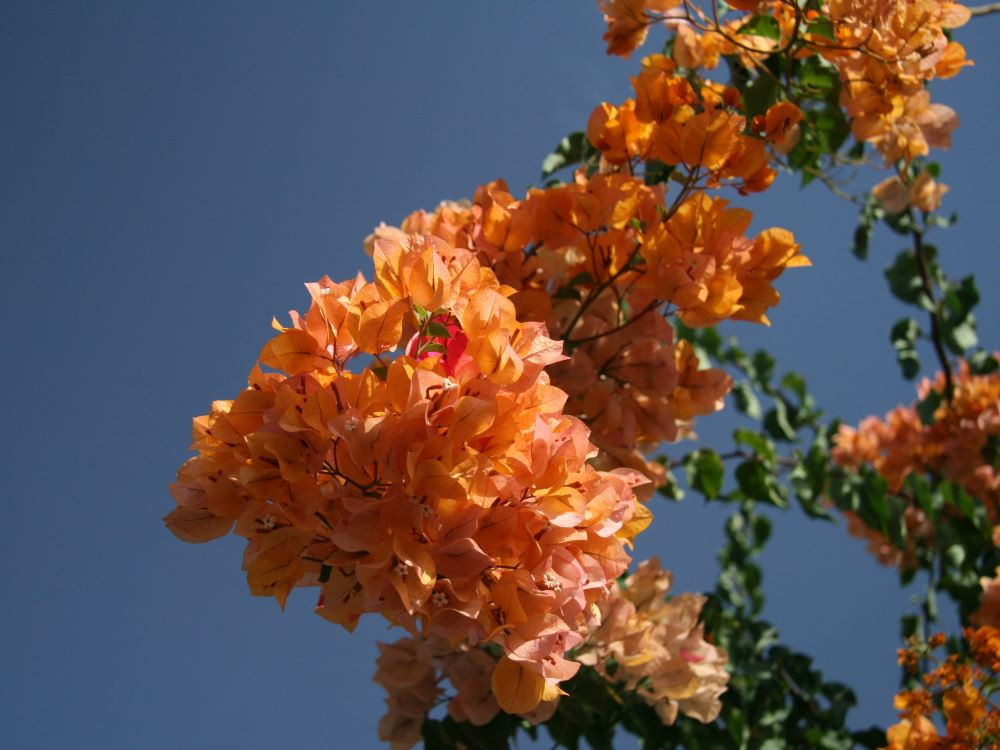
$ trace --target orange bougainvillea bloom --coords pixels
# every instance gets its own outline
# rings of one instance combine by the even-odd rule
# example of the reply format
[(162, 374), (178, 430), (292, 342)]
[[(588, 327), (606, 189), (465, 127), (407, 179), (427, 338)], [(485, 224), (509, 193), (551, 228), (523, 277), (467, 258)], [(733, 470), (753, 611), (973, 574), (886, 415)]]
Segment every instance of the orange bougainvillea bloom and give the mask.
[(974, 625), (989, 626), (993, 628), (1000, 628), (1000, 568), (996, 569), (994, 578), (990, 578), (985, 576), (980, 578), (980, 584), (983, 590), (983, 596), (979, 607), (969, 619)]
[[(455, 643), (495, 642), (526, 675), (521, 683), (555, 685), (571, 676), (560, 654), (577, 644), (592, 608), (629, 564), (625, 548), (636, 530), (625, 530), (635, 508), (632, 487), (645, 480), (627, 469), (599, 472), (585, 462), (593, 452), (584, 423), (561, 412), (567, 395), (550, 384), (545, 368), (564, 357), (541, 323), (519, 321), (510, 298), (514, 293), (471, 253), (430, 235), (410, 235), (403, 240), (373, 239), (375, 281), (335, 284), (326, 279), (310, 286), (312, 306), (262, 348), (261, 365), (282, 371), (270, 375), (255, 367), (248, 388), (234, 401), (214, 403), (212, 413), (195, 421), (195, 457), (182, 467), (173, 491), (179, 507), (165, 521), (182, 539), (200, 541), (216, 537), (233, 528), (248, 541), (244, 562), (251, 591), (284, 601), (296, 586), (321, 586), (319, 614), (350, 629), (365, 612), (377, 612), (414, 633), (436, 634)], [(505, 704), (529, 711), (527, 697), (549, 695), (548, 686), (538, 695), (522, 691)], [(412, 725), (385, 726), (384, 734), (406, 736)], [(375, 358), (356, 372), (349, 367), (360, 354)]]
[[(887, 730), (888, 750), (906, 750), (912, 748), (994, 748), (1000, 735), (1000, 711), (990, 699), (993, 678), (1000, 667), (1000, 631), (988, 625), (963, 631), (968, 651), (953, 652), (938, 660), (932, 653), (946, 644), (944, 634), (933, 635), (924, 642), (911, 640), (910, 647), (900, 651), (901, 663), (913, 674), (919, 673), (922, 665), (934, 664), (934, 668), (921, 676), (922, 689), (900, 691), (894, 702), (902, 720)], [(938, 711), (945, 731), (941, 735), (934, 720)]]
[(873, 187), (871, 192), (881, 203), (887, 214), (900, 214), (911, 206), (926, 212), (936, 211), (940, 206), (943, 195), (949, 191), (948, 186), (935, 181), (929, 171), (923, 170), (912, 180), (906, 183), (897, 175), (885, 179)]
[(887, 730), (888, 747), (884, 750), (938, 750), (943, 747), (934, 724), (927, 717), (920, 716), (912, 720), (904, 719)]
[[(637, 571), (612, 588), (608, 596), (595, 608), (595, 615), (574, 652), (573, 661), (565, 660), (558, 668), (569, 675), (583, 664), (593, 666), (607, 681), (635, 691), (648, 704), (653, 707), (664, 724), (673, 724), (680, 714), (708, 723), (717, 718), (721, 708), (720, 697), (727, 687), (726, 652), (705, 640), (698, 618), (706, 598), (690, 594), (678, 594), (665, 601), (672, 579), (655, 558), (639, 564)], [(534, 724), (548, 720), (554, 712), (564, 691), (526, 666), (522, 659), (539, 649), (550, 651), (547, 640), (558, 635), (558, 630), (540, 620), (536, 635), (499, 659), (484, 649), (461, 644), (455, 647), (439, 636), (404, 638), (393, 644), (379, 644), (380, 654), (375, 680), (386, 690), (387, 713), (380, 723), (380, 737), (401, 750), (407, 750), (419, 741), (419, 727), (443, 691), (441, 685), (446, 679), (454, 690), (446, 708), (451, 718), (481, 726), (491, 721), (501, 710), (518, 714)], [(558, 579), (554, 576), (550, 582), (555, 590)]]
[[(768, 323), (767, 311), (780, 300), (773, 283), (785, 268), (809, 264), (789, 232), (773, 228), (752, 239), (744, 236), (751, 215), (703, 192), (692, 192), (666, 212), (664, 186), (647, 187), (641, 178), (618, 170), (585, 176), (578, 173), (571, 182), (529, 192), (523, 200), (515, 200), (501, 181), (478, 188), (472, 204), (443, 204), (432, 214), (417, 212), (403, 221), (400, 229), (381, 226), (372, 237), (392, 238), (412, 227), (441, 226), (448, 237), (466, 238), (483, 263), (489, 263), (501, 282), (516, 290), (509, 298), (519, 319), (544, 323), (551, 336), (568, 341), (569, 360), (549, 368), (554, 383), (571, 394), (565, 409), (585, 421), (600, 452), (594, 463), (604, 469), (623, 467), (641, 470), (654, 484), (638, 490), (643, 500), (666, 478), (662, 465), (643, 456), (660, 443), (689, 436), (692, 418), (718, 410), (732, 382), (718, 370), (700, 370), (661, 315), (665, 308), (689, 325), (710, 325), (729, 318)], [(719, 174), (746, 181), (771, 173), (763, 140), (731, 131), (721, 140), (698, 129), (702, 115), (726, 126), (737, 116), (721, 108), (739, 102), (725, 86), (711, 89), (713, 100), (701, 114), (694, 114), (691, 105), (699, 99), (687, 80), (673, 76), (673, 64), (661, 55), (644, 58), (642, 71), (635, 81), (639, 103), (625, 107), (634, 121), (654, 129), (679, 117), (694, 121), (687, 132), (691, 161), (711, 163)], [(646, 133), (641, 141), (628, 141), (618, 122), (622, 109), (608, 105), (597, 110), (591, 121), (591, 137), (605, 148), (606, 164), (634, 158), (652, 147)], [(641, 509), (629, 528), (639, 530), (650, 521), (649, 513)], [(683, 361), (683, 380), (673, 377), (678, 361)]]
[[(1000, 518), (1000, 472), (984, 458), (983, 451), (989, 441), (1000, 434), (1000, 374), (974, 375), (965, 362), (960, 361), (951, 401), (944, 399), (933, 416), (933, 422), (926, 426), (918, 415), (915, 404), (897, 407), (883, 418), (869, 417), (861, 421), (857, 428), (841, 425), (832, 454), (834, 461), (843, 466), (854, 468), (869, 464), (885, 479), (891, 492), (900, 492), (908, 475), (933, 473), (959, 485), (969, 494), (984, 504), (987, 513), (995, 524)], [(906, 565), (912, 563), (916, 541), (929, 539), (933, 529), (920, 507), (914, 506), (906, 510), (907, 552), (903, 555), (878, 555), (883, 562)], [(933, 390), (942, 395), (945, 388), (944, 376), (940, 375), (934, 380), (925, 379), (918, 387), (918, 396), (923, 401)], [(856, 529), (870, 541), (873, 551), (890, 544), (876, 532)]]
[(603, 37), (607, 44), (607, 53), (627, 57), (636, 49), (643, 44), (647, 36), (649, 26), (657, 22), (658, 18), (650, 13), (660, 14), (681, 4), (681, 0), (598, 0), (598, 5), (603, 14), (608, 27)]
[(839, 0), (829, 3), (828, 11), (839, 41), (853, 51), (830, 56), (838, 68), (843, 82), (841, 100), (851, 119), (852, 132), (857, 139), (870, 141), (883, 155), (888, 165), (898, 159), (908, 161), (927, 154), (930, 147), (947, 147), (950, 142), (949, 134), (958, 124), (957, 116), (950, 108), (931, 102), (923, 85), (932, 78), (954, 76), (967, 64), (964, 47), (948, 40), (944, 31), (964, 24), (969, 17), (967, 8), (951, 2), (887, 3), (875, 7), (857, 0)]
[[(887, 164), (926, 155), (932, 147), (948, 147), (950, 133), (959, 121), (949, 107), (931, 103), (923, 87), (930, 79), (953, 77), (969, 64), (964, 46), (948, 38), (947, 32), (968, 22), (970, 10), (954, 2), (886, 2), (873, 4), (864, 0), (830, 0), (821, 11), (831, 21), (836, 41), (804, 30), (800, 13), (790, 3), (773, 0), (742, 0), (727, 5), (736, 12), (719, 17), (719, 12), (688, 2), (681, 13), (678, 2), (651, 3), (640, 0), (617, 0), (599, 3), (609, 27), (605, 35), (610, 54), (628, 55), (645, 41), (650, 26), (660, 21), (672, 32), (672, 63), (692, 71), (715, 69), (723, 55), (735, 55), (749, 71), (762, 68), (768, 56), (778, 50), (791, 51), (799, 58), (817, 54), (837, 68), (841, 79), (841, 102), (847, 112), (855, 138), (869, 142), (884, 155)], [(778, 37), (756, 35), (745, 28), (750, 14), (768, 16), (776, 21)], [(788, 153), (798, 142), (798, 128), (792, 122), (778, 140), (768, 137), (777, 152)], [(812, 21), (818, 14), (809, 10), (806, 17)]]
[(706, 598), (689, 594), (680, 594), (665, 602), (664, 596), (671, 586), (671, 574), (661, 569), (657, 557), (641, 563), (637, 570), (620, 584), (603, 606), (600, 626), (591, 631), (578, 653), (581, 662), (595, 666), (608, 681), (624, 683), (628, 689), (634, 689), (645, 702), (653, 706), (664, 724), (672, 724), (680, 713), (706, 723), (714, 720), (722, 709), (720, 697), (730, 678), (724, 667), (728, 658), (726, 652), (706, 641), (698, 618)]
[[(642, 59), (643, 71), (632, 81), (637, 97), (618, 105), (603, 102), (591, 115), (587, 132), (590, 142), (600, 151), (605, 162), (613, 168), (633, 165), (642, 161), (656, 160), (685, 170), (693, 181), (704, 177), (708, 188), (730, 183), (742, 193), (762, 191), (769, 186), (775, 175), (765, 148), (765, 140), (744, 133), (746, 122), (740, 110), (740, 94), (735, 88), (704, 82), (697, 91), (687, 78), (676, 74), (674, 63), (662, 55), (652, 55)], [(785, 152), (795, 145), (801, 114), (793, 104), (782, 103), (770, 108), (768, 120), (762, 115), (759, 130), (769, 137), (776, 151)]]

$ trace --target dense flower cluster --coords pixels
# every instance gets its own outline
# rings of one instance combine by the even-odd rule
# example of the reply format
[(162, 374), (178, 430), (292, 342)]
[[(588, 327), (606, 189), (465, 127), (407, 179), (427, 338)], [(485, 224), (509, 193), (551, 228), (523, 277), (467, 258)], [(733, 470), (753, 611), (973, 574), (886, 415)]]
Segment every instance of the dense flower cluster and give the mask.
[[(403, 638), (391, 644), (378, 643), (379, 655), (374, 681), (386, 690), (387, 712), (380, 721), (378, 729), (379, 739), (390, 743), (393, 750), (408, 750), (420, 740), (421, 728), (429, 713), (440, 702), (443, 689), (440, 684), (446, 679), (454, 691), (447, 704), (448, 714), (455, 720), (481, 726), (493, 719), (501, 710), (492, 686), (498, 670), (498, 659), (483, 648), (471, 648), (466, 644), (453, 645), (439, 635), (423, 638)], [(556, 708), (561, 689), (546, 684), (540, 701), (532, 709), (524, 711), (515, 706), (513, 712), (534, 723), (539, 723), (549, 719)], [(509, 661), (501, 669), (515, 669)], [(505, 678), (501, 670), (500, 679)]]
[[(885, 479), (891, 492), (900, 492), (908, 475), (934, 474), (959, 485), (970, 495), (981, 501), (994, 524), (1000, 523), (1000, 473), (994, 455), (1000, 434), (1000, 372), (976, 376), (963, 361), (956, 376), (951, 401), (942, 398), (928, 425), (922, 421), (915, 404), (897, 407), (881, 419), (873, 416), (865, 419), (855, 428), (843, 424), (837, 434), (833, 457), (839, 465), (856, 469), (863, 465), (870, 465)], [(933, 531), (921, 509), (915, 504), (906, 511), (907, 539), (910, 551), (893, 551), (891, 545), (878, 534), (859, 523), (851, 525), (851, 529), (868, 538), (880, 561), (906, 566), (912, 563), (912, 545), (916, 540), (929, 538)], [(926, 379), (918, 386), (919, 399), (923, 401), (933, 392), (943, 394), (945, 387), (944, 375), (940, 375), (933, 381)]]
[(890, 164), (899, 159), (909, 162), (916, 157), (926, 155), (931, 147), (948, 147), (951, 133), (958, 123), (958, 117), (951, 108), (931, 101), (924, 84), (935, 77), (946, 78), (956, 75), (967, 64), (964, 46), (946, 37), (946, 30), (964, 25), (970, 18), (968, 8), (948, 0), (924, 0), (920, 2), (872, 2), (864, 0), (831, 0), (827, 5), (827, 12), (833, 24), (837, 45), (823, 51), (839, 70), (842, 82), (842, 102), (851, 120), (853, 134), (858, 140), (871, 142)]
[[(694, 418), (719, 410), (732, 382), (722, 370), (702, 367), (692, 345), (676, 337), (670, 316), (694, 328), (733, 319), (768, 324), (767, 312), (780, 300), (773, 284), (786, 268), (810, 264), (789, 232), (775, 227), (747, 237), (752, 215), (707, 191), (730, 186), (743, 195), (768, 188), (775, 176), (770, 157), (794, 147), (803, 113), (784, 101), (747, 124), (737, 89), (678, 76), (673, 60), (654, 54), (634, 80), (636, 98), (595, 109), (586, 134), (601, 158), (563, 182), (515, 197), (501, 180), (478, 187), (471, 201), (443, 203), (432, 212), (417, 211), (395, 227), (381, 225), (366, 242), (376, 279), (307, 284), (312, 303), (263, 348), (245, 391), (194, 421), (194, 452), (171, 489), (178, 506), (164, 520), (185, 541), (202, 542), (234, 532), (248, 541), (243, 561), (251, 591), (284, 602), (295, 587), (320, 587), (318, 614), (351, 630), (364, 613), (379, 613), (411, 635), (383, 651), (377, 680), (393, 693), (380, 735), (404, 746), (412, 743), (445, 678), (457, 691), (448, 708), (454, 718), (483, 724), (500, 709), (539, 721), (554, 709), (563, 683), (585, 663), (642, 694), (671, 723), (680, 711), (706, 721), (718, 714), (726, 654), (707, 643), (697, 622), (703, 599), (685, 594), (663, 602), (669, 576), (648, 562), (624, 585), (614, 583), (631, 562), (626, 549), (653, 518), (643, 502), (667, 479), (663, 465), (646, 457), (660, 443), (690, 436)], [(672, 182), (644, 178), (645, 163), (674, 170)]]
[(661, 570), (658, 559), (653, 558), (640, 564), (634, 573), (617, 585), (614, 593), (603, 606), (601, 624), (589, 632), (576, 657), (582, 663), (596, 666), (597, 670), (610, 681), (623, 683), (654, 708), (664, 724), (673, 724), (679, 712), (703, 722), (714, 721), (721, 709), (720, 695), (725, 691), (729, 676), (724, 667), (728, 658), (726, 652), (705, 640), (699, 618), (705, 597), (685, 593), (665, 599), (671, 585), (671, 573)]
[[(896, 695), (895, 706), (900, 713), (900, 721), (887, 730), (888, 750), (990, 750), (1000, 745), (1000, 710), (990, 699), (991, 685), (1000, 670), (1000, 632), (994, 626), (965, 629), (965, 637), (968, 653), (953, 653), (938, 661), (933, 653), (945, 643), (944, 635), (937, 634), (924, 643), (916, 643), (900, 652), (900, 663), (911, 672), (918, 673), (921, 663), (932, 662), (936, 666), (922, 677), (922, 686), (912, 690), (905, 690)], [(941, 735), (933, 719), (940, 710), (946, 731)]]
[[(732, 381), (719, 369), (701, 369), (690, 345), (677, 341), (663, 314), (675, 315), (688, 326), (707, 326), (729, 319), (768, 323), (766, 312), (781, 299), (772, 283), (786, 268), (810, 264), (789, 232), (773, 227), (750, 239), (745, 234), (753, 215), (697, 188), (729, 181), (743, 191), (764, 190), (774, 178), (765, 147), (768, 138), (779, 143), (795, 125), (797, 109), (778, 106), (762, 123), (762, 137), (742, 135), (743, 119), (735, 110), (733, 91), (705, 88), (699, 93), (661, 56), (651, 56), (635, 82), (637, 97), (618, 107), (606, 103), (595, 109), (588, 130), (590, 140), (603, 154), (605, 170), (588, 176), (580, 171), (571, 183), (530, 190), (523, 200), (516, 200), (501, 180), (478, 188), (471, 203), (444, 203), (432, 212), (414, 212), (398, 228), (381, 225), (370, 238), (398, 238), (410, 232), (426, 232), (475, 250), (504, 283), (518, 290), (511, 298), (521, 319), (545, 322), (550, 335), (566, 342), (569, 359), (550, 368), (553, 382), (569, 394), (566, 410), (585, 421), (601, 454), (596, 463), (604, 468), (629, 467), (643, 471), (655, 486), (664, 482), (663, 467), (643, 455), (662, 442), (688, 436), (693, 418), (719, 409)], [(664, 185), (650, 186), (623, 166), (654, 158), (682, 166), (689, 174), (679, 194), (668, 204)]]
[(618, 166), (655, 159), (667, 165), (683, 167), (692, 183), (702, 178), (707, 186), (713, 187), (725, 182), (735, 185), (743, 194), (768, 189), (776, 174), (769, 164), (766, 143), (785, 145), (793, 139), (802, 116), (797, 107), (787, 102), (776, 105), (766, 116), (751, 124), (755, 135), (744, 134), (748, 124), (740, 109), (741, 98), (738, 89), (705, 82), (697, 90), (688, 78), (678, 74), (674, 63), (662, 55), (652, 55), (643, 59), (641, 73), (632, 80), (635, 96), (618, 106), (604, 102), (593, 111), (588, 124), (587, 136), (609, 165)]
[[(952, 77), (968, 64), (964, 47), (949, 38), (948, 32), (965, 24), (971, 15), (966, 7), (950, 0), (923, 0), (916, 2), (897, 0), (828, 0), (817, 10), (804, 10), (790, 0), (739, 0), (727, 3), (732, 10), (720, 18), (718, 3), (702, 4), (687, 0), (598, 0), (608, 25), (605, 37), (609, 54), (628, 55), (645, 41), (650, 26), (661, 23), (673, 33), (671, 58), (677, 65), (691, 70), (716, 68), (724, 55), (737, 56), (744, 67), (772, 77), (764, 62), (776, 52), (804, 59), (811, 56), (836, 70), (841, 82), (840, 100), (856, 140), (871, 143), (889, 165), (927, 155), (931, 147), (947, 147), (959, 119), (952, 108), (932, 102), (925, 86), (931, 79)], [(928, 175), (916, 186), (903, 173), (879, 185), (881, 192), (891, 192), (894, 208), (910, 193), (909, 203), (929, 211), (938, 206), (942, 190)], [(763, 15), (773, 20), (772, 31), (759, 33), (751, 21)]]
[[(685, 593), (665, 600), (672, 579), (655, 558), (639, 564), (637, 571), (617, 584), (601, 606), (601, 615), (572, 654), (574, 660), (594, 667), (611, 683), (622, 683), (654, 708), (665, 724), (672, 724), (680, 713), (706, 723), (715, 720), (721, 708), (720, 698), (728, 682), (725, 651), (706, 642), (698, 620), (705, 598)], [(375, 679), (387, 692), (387, 712), (379, 726), (380, 738), (403, 750), (413, 746), (420, 739), (420, 726), (444, 693), (441, 684), (447, 679), (453, 691), (447, 704), (448, 714), (457, 721), (467, 721), (478, 727), (491, 721), (501, 709), (491, 686), (505, 677), (500, 670), (511, 669), (485, 649), (460, 646), (457, 650), (440, 637), (404, 638), (392, 644), (378, 644), (381, 652)], [(543, 691), (541, 702), (527, 710), (514, 710), (533, 723), (546, 721), (558, 707), (561, 691), (553, 686)]]
[[(259, 364), (281, 371), (270, 375), (255, 366), (248, 389), (232, 401), (215, 402), (211, 414), (195, 420), (194, 449), (199, 453), (182, 467), (172, 491), (179, 506), (165, 520), (181, 539), (204, 542), (232, 529), (248, 540), (244, 563), (252, 592), (284, 600), (294, 586), (322, 586), (319, 614), (350, 629), (364, 612), (376, 612), (411, 631), (439, 635), (457, 643), (499, 643), (516, 686), (532, 688), (531, 697), (497, 695), (503, 706), (539, 702), (545, 689), (571, 676), (579, 666), (561, 655), (582, 641), (581, 630), (630, 561), (624, 545), (631, 541), (632, 487), (646, 480), (631, 470), (597, 471), (585, 461), (593, 450), (582, 422), (561, 412), (567, 395), (550, 384), (544, 368), (563, 357), (541, 323), (518, 321), (508, 288), (468, 250), (454, 248), (434, 236), (413, 235), (400, 242), (374, 242), (375, 282), (311, 283), (312, 306), (263, 348)], [(361, 354), (373, 360), (354, 373), (346, 365)]]

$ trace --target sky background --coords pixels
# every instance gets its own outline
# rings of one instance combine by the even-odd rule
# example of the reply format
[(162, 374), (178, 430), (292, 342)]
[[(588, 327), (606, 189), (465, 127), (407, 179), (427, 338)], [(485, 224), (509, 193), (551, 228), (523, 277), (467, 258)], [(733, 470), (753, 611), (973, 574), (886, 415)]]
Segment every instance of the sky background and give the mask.
[[(353, 637), (312, 614), (315, 591), (293, 593), (286, 610), (247, 593), (237, 537), (193, 546), (174, 539), (159, 519), (174, 506), (165, 488), (188, 453), (191, 417), (239, 391), (275, 316), (308, 305), (302, 282), (370, 271), (360, 243), (373, 226), (472, 192), (478, 184), (504, 176), (517, 194), (538, 178), (539, 163), (565, 133), (580, 129), (599, 100), (623, 100), (639, 63), (605, 57), (600, 14), (589, 0), (382, 2), (8, 2), (0, 5), (0, 225), (5, 405), (0, 562), (6, 572), (0, 633), (7, 650), (0, 674), (0, 735), (8, 748), (174, 748), (373, 747), (383, 697), (372, 681), (376, 639), (395, 639), (382, 622), (369, 618)], [(894, 362), (887, 329), (906, 312), (889, 298), (881, 271), (900, 248), (898, 238), (879, 233), (867, 264), (848, 254), (856, 211), (817, 185), (800, 192), (793, 177), (780, 178), (771, 192), (739, 201), (756, 213), (754, 230), (782, 224), (797, 234), (815, 267), (786, 273), (772, 327), (732, 326), (744, 345), (773, 350), (782, 368), (803, 373), (826, 412), (854, 421), (913, 399)], [(844, 528), (784, 513), (764, 558), (767, 613), (789, 645), (812, 654), (827, 676), (855, 686), (861, 705), (850, 717), (854, 727), (893, 721), (898, 617), (909, 605), (892, 571), (879, 568)], [(955, 277), (974, 271), (987, 298), (979, 311), (982, 341), (997, 349), (996, 137), (999, 16), (975, 20), (957, 34), (978, 65), (935, 87), (935, 99), (955, 107), (963, 120), (952, 150), (940, 156), (960, 225), (938, 239), (945, 267)], [(711, 588), (725, 509), (691, 501), (656, 504), (657, 522), (638, 540), (638, 557), (658, 554), (676, 574), (676, 591)], [(698, 433), (707, 444), (725, 447), (735, 419), (724, 414), (702, 420)]]

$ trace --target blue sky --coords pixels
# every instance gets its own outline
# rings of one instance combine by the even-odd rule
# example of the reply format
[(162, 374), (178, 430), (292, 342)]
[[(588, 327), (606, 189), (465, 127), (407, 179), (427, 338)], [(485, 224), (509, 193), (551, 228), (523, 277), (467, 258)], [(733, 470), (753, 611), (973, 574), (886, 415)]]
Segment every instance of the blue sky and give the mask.
[[(246, 592), (237, 538), (196, 546), (174, 540), (159, 520), (173, 506), (165, 488), (186, 456), (191, 417), (237, 392), (276, 315), (307, 304), (302, 282), (368, 270), (360, 241), (378, 222), (471, 193), (477, 184), (504, 176), (518, 193), (537, 178), (540, 159), (602, 99), (622, 100), (639, 62), (604, 57), (601, 19), (591, 1), (490, 3), (174, 2), (31, 3), (14, 0), (0, 10), (0, 86), (5, 104), (0, 126), (0, 193), (6, 408), (2, 478), (6, 512), (0, 558), (8, 575), (0, 630), (8, 649), (0, 679), (0, 731), (11, 748), (169, 748), (372, 747), (382, 696), (373, 682), (375, 641), (396, 636), (370, 619), (352, 637), (312, 614), (313, 591), (292, 595), (286, 612)], [(767, 194), (742, 201), (756, 213), (755, 228), (783, 224), (798, 235), (815, 266), (783, 276), (772, 328), (732, 327), (746, 345), (772, 349), (783, 368), (803, 372), (826, 411), (852, 421), (913, 398), (893, 361), (887, 330), (905, 312), (888, 297), (881, 271), (899, 249), (897, 239), (880, 233), (867, 264), (847, 252), (856, 212), (817, 185), (801, 192), (789, 177)], [(790, 645), (814, 654), (829, 677), (855, 685), (862, 705), (851, 717), (856, 726), (892, 720), (898, 616), (908, 604), (891, 571), (878, 568), (841, 526), (816, 524), (791, 513), (782, 517), (765, 561), (769, 616)], [(984, 343), (997, 347), (996, 157), (998, 18), (987, 17), (958, 32), (978, 66), (935, 88), (935, 98), (956, 108), (963, 120), (951, 151), (940, 156), (960, 225), (938, 239), (945, 267), (956, 276), (975, 271), (987, 298), (979, 312)], [(724, 510), (694, 501), (658, 508), (657, 522), (639, 541), (638, 555), (659, 554), (676, 573), (677, 590), (707, 589), (713, 583)], [(701, 439), (722, 446), (735, 421), (723, 414), (701, 422)]]

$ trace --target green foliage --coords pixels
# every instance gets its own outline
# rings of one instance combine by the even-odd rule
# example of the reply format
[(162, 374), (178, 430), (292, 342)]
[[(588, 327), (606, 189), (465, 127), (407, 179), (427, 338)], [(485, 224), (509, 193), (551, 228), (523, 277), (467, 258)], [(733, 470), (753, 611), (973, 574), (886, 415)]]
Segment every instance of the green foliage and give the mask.
[(945, 285), (940, 303), (940, 318), (944, 342), (953, 353), (961, 356), (967, 350), (975, 347), (978, 342), (975, 319), (972, 311), (979, 301), (980, 296), (973, 277), (967, 276), (959, 281)]
[(591, 145), (584, 132), (576, 131), (564, 137), (553, 152), (546, 156), (542, 164), (542, 179), (546, 178), (563, 169), (580, 164), (589, 165), (598, 158), (598, 151)]
[(684, 460), (684, 465), (688, 484), (691, 488), (700, 493), (708, 500), (714, 499), (720, 495), (722, 490), (725, 467), (719, 455), (711, 449), (701, 449), (687, 455)]
[(890, 336), (903, 376), (910, 381), (920, 372), (920, 363), (919, 356), (916, 350), (916, 342), (921, 333), (919, 326), (913, 318), (904, 318), (896, 323), (891, 330)]
[(780, 27), (777, 21), (773, 16), (767, 15), (755, 15), (748, 20), (745, 24), (740, 27), (738, 33), (742, 35), (750, 35), (759, 36), (774, 40), (780, 39), (781, 33)]

